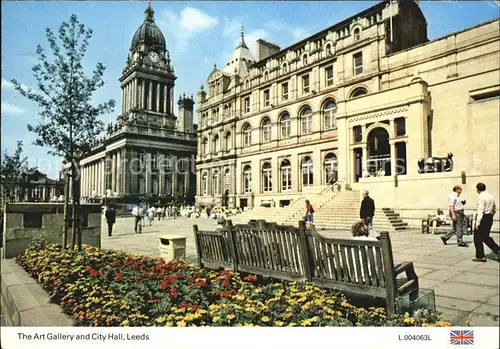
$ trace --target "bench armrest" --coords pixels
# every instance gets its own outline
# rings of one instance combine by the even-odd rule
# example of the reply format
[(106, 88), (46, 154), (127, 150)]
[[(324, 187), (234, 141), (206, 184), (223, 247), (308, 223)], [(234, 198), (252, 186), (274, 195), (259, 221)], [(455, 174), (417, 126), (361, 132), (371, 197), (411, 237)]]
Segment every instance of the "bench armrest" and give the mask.
[(402, 272), (406, 272), (408, 270), (413, 270), (414, 268), (413, 262), (404, 262), (395, 266), (395, 274), (396, 276), (402, 273)]

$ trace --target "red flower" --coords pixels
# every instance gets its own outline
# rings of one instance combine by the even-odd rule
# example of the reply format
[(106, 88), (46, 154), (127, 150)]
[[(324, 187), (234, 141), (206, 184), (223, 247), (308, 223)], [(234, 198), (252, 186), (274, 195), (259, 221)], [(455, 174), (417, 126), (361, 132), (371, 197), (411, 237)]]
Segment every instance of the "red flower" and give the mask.
[(121, 266), (121, 262), (117, 260), (113, 261), (112, 265), (113, 267), (117, 267)]
[(160, 299), (157, 298), (150, 300), (154, 303), (159, 303), (160, 301)]
[(222, 283), (223, 287), (228, 287), (229, 286), (229, 282), (226, 280)]
[(190, 310), (192, 312), (196, 312), (199, 308), (199, 306), (195, 305), (191, 305)]
[(88, 271), (89, 273), (92, 269), (92, 267), (88, 266), (86, 268), (87, 273)]
[(91, 276), (95, 277), (99, 275), (99, 272), (93, 269), (91, 269), (90, 272)]
[(117, 273), (116, 278), (117, 281), (121, 281), (123, 278), (123, 273), (119, 272), (121, 273)]
[(220, 294), (220, 292), (218, 291), (214, 291), (213, 294), (215, 296), (219, 296)]
[(180, 307), (185, 308), (187, 307), (187, 304), (185, 302), (181, 302), (180, 305)]
[(244, 281), (255, 281), (257, 280), (257, 276), (255, 275), (251, 275), (251, 274), (243, 278)]
[(200, 287), (204, 287), (206, 286), (206, 282), (202, 280), (200, 280), (196, 282), (196, 285)]
[(230, 297), (232, 295), (233, 291), (234, 290), (231, 290), (227, 291), (223, 291), (220, 293), (222, 297)]
[(141, 276), (136, 276), (135, 280), (136, 279), (138, 281), (142, 280), (141, 279)]
[(140, 275), (144, 278), (148, 278), (150, 276), (149, 273), (145, 272), (144, 272)]
[(166, 264), (166, 261), (162, 258), (159, 259), (159, 264), (162, 265)]
[(161, 290), (165, 290), (167, 288), (168, 284), (163, 281), (160, 283), (160, 288)]

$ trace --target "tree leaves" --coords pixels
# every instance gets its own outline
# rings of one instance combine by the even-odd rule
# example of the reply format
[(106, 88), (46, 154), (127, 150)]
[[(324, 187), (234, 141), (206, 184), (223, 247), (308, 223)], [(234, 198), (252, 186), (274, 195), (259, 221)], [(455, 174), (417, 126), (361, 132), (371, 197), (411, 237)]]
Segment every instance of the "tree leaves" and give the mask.
[(78, 162), (91, 147), (92, 142), (104, 131), (104, 123), (100, 120), (101, 116), (113, 112), (116, 102), (112, 100), (97, 105), (92, 103), (92, 98), (95, 92), (105, 84), (103, 78), (105, 67), (102, 63), (97, 63), (90, 77), (85, 74), (82, 62), (84, 58), (92, 36), (92, 30), (79, 23), (76, 15), (72, 14), (68, 22), (63, 22), (59, 28), (57, 35), (50, 29), (46, 28), (46, 36), (51, 54), (50, 58), (42, 46), (38, 44), (36, 53), (38, 63), (31, 69), (37, 82), (36, 90), (24, 87), (16, 79), (11, 80), (16, 90), (23, 96), (39, 105), (39, 118), (37, 125), (27, 124), (28, 131), (36, 133), (37, 137), (33, 144), (51, 148), (48, 154), (62, 157), (67, 160)]

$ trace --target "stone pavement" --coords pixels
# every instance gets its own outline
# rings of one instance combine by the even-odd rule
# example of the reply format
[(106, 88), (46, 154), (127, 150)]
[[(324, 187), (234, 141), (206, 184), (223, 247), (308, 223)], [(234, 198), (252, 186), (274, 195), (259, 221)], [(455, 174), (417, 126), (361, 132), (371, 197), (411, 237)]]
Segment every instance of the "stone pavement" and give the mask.
[[(474, 248), (472, 244), (472, 236), (466, 236), (465, 241), (470, 243), (470, 248), (458, 248), (455, 241), (450, 240), (445, 247), (441, 241), (438, 235), (423, 235), (415, 231), (391, 232), (395, 263), (413, 260), (421, 288), (435, 289), (437, 310), (443, 313), (443, 318), (449, 320), (458, 325), (465, 325), (467, 320), (472, 321), (473, 326), (499, 326), (499, 289), (500, 265), (497, 260), (489, 259), (487, 263), (476, 263), (471, 260), (474, 255)], [(214, 220), (204, 218), (155, 221), (152, 226), (146, 226), (143, 230), (143, 234), (135, 234), (133, 230), (133, 217), (118, 217), (114, 230), (113, 237), (108, 238), (106, 225), (103, 220), (102, 243), (103, 248), (123, 250), (127, 252), (143, 254), (154, 257), (159, 257), (159, 245), (158, 236), (177, 234), (187, 236), (187, 251), (186, 255), (188, 262), (195, 262), (196, 256), (192, 226), (197, 223), (201, 230), (214, 230), (217, 225)], [(349, 237), (349, 232), (319, 231), (327, 237)], [(498, 234), (493, 234), (493, 238), (499, 243)]]

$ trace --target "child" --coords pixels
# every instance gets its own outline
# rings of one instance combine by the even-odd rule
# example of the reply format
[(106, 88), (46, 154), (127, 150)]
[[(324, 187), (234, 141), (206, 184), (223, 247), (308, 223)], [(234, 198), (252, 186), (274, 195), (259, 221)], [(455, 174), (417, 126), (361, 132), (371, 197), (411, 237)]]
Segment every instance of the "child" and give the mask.
[(446, 222), (446, 217), (441, 209), (437, 209), (437, 214), (433, 219), (431, 223), (432, 227), (431, 232), (432, 234), (436, 234), (435, 230), (436, 230), (437, 227)]

